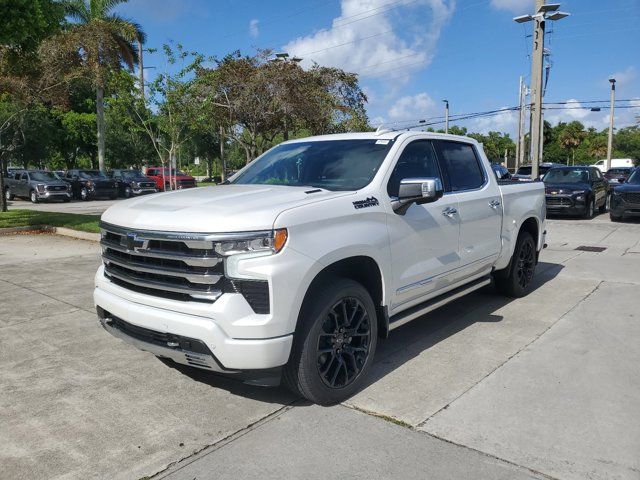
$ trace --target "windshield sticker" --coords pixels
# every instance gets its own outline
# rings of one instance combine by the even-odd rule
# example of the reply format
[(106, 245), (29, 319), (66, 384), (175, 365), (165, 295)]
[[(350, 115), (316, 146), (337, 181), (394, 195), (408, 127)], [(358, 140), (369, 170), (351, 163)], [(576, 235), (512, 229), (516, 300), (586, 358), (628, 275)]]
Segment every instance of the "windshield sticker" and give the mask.
[(366, 200), (361, 200), (352, 202), (355, 208), (355, 209), (359, 209), (377, 206), (379, 205), (379, 201), (374, 197), (373, 196), (365, 199)]
[(386, 139), (380, 139), (375, 142), (375, 144), (387, 145), (388, 144), (390, 140)]

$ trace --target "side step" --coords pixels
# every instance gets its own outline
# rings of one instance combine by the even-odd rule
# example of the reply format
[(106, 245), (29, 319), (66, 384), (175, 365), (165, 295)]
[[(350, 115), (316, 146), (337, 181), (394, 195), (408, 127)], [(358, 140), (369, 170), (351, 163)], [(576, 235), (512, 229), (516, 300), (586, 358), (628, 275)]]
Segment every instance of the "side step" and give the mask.
[(492, 278), (488, 276), (479, 279), (438, 296), (428, 301), (417, 305), (395, 315), (390, 318), (389, 325), (389, 331), (393, 330), (423, 315), (439, 308), (455, 300), (492, 283)]

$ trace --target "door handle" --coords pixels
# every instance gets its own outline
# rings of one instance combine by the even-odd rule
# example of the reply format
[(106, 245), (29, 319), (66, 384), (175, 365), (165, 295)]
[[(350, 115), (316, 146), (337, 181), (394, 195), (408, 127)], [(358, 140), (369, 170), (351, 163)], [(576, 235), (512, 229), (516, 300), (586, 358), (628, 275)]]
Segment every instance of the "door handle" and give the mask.
[(496, 200), (492, 200), (489, 204), (491, 208), (496, 209), (500, 206), (500, 202)]
[(452, 218), (456, 213), (457, 215), (457, 209), (450, 207), (449, 207), (442, 211), (442, 214), (447, 217)]

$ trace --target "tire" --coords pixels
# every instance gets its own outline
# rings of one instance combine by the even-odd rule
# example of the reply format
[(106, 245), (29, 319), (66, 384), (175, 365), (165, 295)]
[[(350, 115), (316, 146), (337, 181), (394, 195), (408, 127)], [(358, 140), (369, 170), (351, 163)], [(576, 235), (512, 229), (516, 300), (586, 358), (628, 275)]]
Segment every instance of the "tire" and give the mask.
[(587, 206), (584, 215), (583, 213), (583, 218), (587, 219), (591, 219), (594, 217), (595, 213), (595, 202), (593, 198), (592, 197)]
[(377, 342), (377, 318), (375, 306), (368, 291), (360, 284), (352, 280), (334, 277), (315, 287), (305, 301), (300, 313), (290, 358), (284, 369), (283, 378), (285, 385), (295, 393), (301, 395), (310, 401), (322, 405), (336, 404), (350, 397), (360, 389), (372, 364)]
[(524, 296), (529, 293), (532, 280), (535, 273), (536, 261), (536, 246), (533, 237), (529, 232), (521, 231), (519, 234), (511, 261), (508, 268), (494, 276), (497, 291), (503, 295), (515, 298), (519, 298)]
[(89, 193), (86, 187), (82, 187), (79, 193), (79, 196), (81, 200), (85, 201), (89, 200)]
[(63, 197), (63, 201), (64, 203), (68, 203), (72, 200), (70, 198), (66, 197), (64, 199)]
[(8, 201), (12, 201), (15, 197), (11, 192), (9, 188), (6, 188), (5, 191), (5, 199)]
[(610, 196), (608, 193), (607, 195), (604, 202), (603, 201), (603, 205), (599, 207), (599, 212), (601, 213), (605, 213), (609, 210), (610, 206)]
[(126, 187), (124, 191), (124, 197), (128, 199), (129, 198), (131, 198), (133, 193), (131, 188), (130, 187)]
[(35, 190), (31, 190), (30, 193), (29, 197), (31, 202), (35, 204), (37, 204), (39, 200), (38, 199), (37, 194)]
[(615, 215), (610, 211), (610, 220), (613, 222), (618, 222), (622, 221), (623, 218), (624, 217)]

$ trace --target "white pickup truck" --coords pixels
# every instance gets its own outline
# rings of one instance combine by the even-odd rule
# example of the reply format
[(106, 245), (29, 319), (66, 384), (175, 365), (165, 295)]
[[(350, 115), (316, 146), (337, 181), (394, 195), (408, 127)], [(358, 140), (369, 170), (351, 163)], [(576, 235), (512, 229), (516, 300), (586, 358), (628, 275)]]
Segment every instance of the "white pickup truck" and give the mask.
[(527, 294), (545, 238), (545, 196), (542, 182), (499, 184), (479, 143), (465, 137), (410, 131), (329, 135), (288, 141), (271, 149), (233, 176), (225, 185), (170, 192), (119, 202), (102, 215), (103, 264), (96, 273), (94, 299), (102, 326), (114, 335), (142, 349), (182, 364), (241, 377), (256, 384), (282, 378), (288, 387), (315, 403), (330, 404), (343, 400), (359, 390), (371, 366), (378, 341), (396, 327), (492, 282), (502, 294), (518, 297)]

